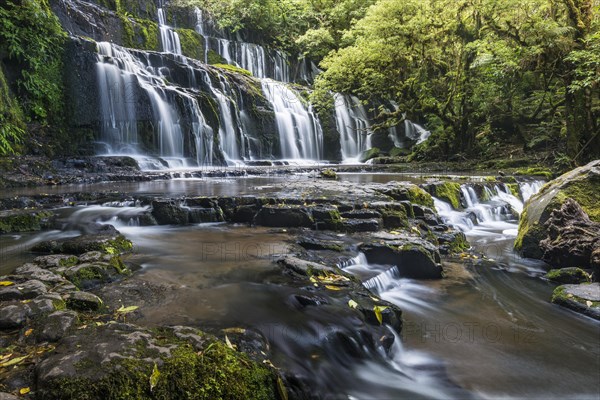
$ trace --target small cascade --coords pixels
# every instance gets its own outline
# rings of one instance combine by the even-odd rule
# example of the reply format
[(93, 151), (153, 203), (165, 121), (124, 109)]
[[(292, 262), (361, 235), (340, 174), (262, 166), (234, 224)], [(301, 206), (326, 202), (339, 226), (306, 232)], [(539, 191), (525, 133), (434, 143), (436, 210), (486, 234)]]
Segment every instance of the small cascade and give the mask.
[(363, 282), (363, 286), (372, 291), (378, 294), (380, 294), (388, 290), (393, 287), (397, 286), (400, 276), (400, 274), (397, 267), (395, 266), (370, 279)]
[(160, 31), (162, 48), (164, 52), (180, 55), (182, 54), (181, 46), (179, 36), (170, 26), (166, 25), (166, 17), (163, 8), (158, 8), (158, 22)]
[[(454, 210), (451, 205), (441, 200), (434, 198), (434, 204), (436, 209), (445, 222), (464, 232), (469, 232), (479, 227), (502, 230), (504, 234), (516, 236), (518, 217), (522, 212), (524, 205), (522, 200), (513, 195), (507, 184), (495, 184), (491, 186), (484, 186), (482, 190), (482, 196), (485, 200), (480, 199), (472, 185), (464, 184), (460, 188), (465, 206), (465, 210)], [(528, 198), (539, 190), (544, 182), (524, 182), (519, 185), (521, 193), (527, 193)]]
[(431, 132), (427, 130), (422, 126), (411, 121), (406, 118), (404, 122), (405, 136), (414, 141), (418, 144), (422, 143), (428, 139), (431, 134)]
[(262, 87), (267, 99), (272, 105), (276, 115), (276, 120), (280, 139), (281, 159), (321, 160), (323, 153), (323, 135), (320, 123), (311, 106), (307, 106), (295, 92), (287, 86), (281, 83), (267, 79), (262, 79)]
[(342, 159), (344, 163), (355, 163), (359, 161), (360, 155), (370, 147), (370, 124), (364, 108), (356, 97), (335, 93), (334, 97), (335, 105), (336, 126), (340, 136)]
[(540, 181), (533, 181), (531, 182), (524, 182), (520, 184), (520, 192), (524, 203), (528, 201), (530, 197), (539, 192), (544, 184), (544, 182)]

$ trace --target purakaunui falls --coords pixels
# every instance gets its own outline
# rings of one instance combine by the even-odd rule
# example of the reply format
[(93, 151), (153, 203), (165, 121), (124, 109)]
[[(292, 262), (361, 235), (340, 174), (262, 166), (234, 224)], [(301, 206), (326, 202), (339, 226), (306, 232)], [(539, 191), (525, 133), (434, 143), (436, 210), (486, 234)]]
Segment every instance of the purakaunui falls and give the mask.
[[(283, 52), (257, 44), (244, 42), (240, 34), (232, 35), (215, 28), (215, 23), (200, 10), (195, 8), (195, 31), (204, 38), (203, 59), (195, 60), (182, 55), (181, 39), (173, 22), (168, 23), (165, 8), (158, 8), (156, 18), (158, 22), (160, 52), (136, 50), (105, 41), (97, 41), (96, 79), (80, 77), (78, 93), (87, 89), (81, 87), (94, 84), (96, 88), (88, 88), (80, 102), (86, 104), (97, 104), (99, 129), (97, 150), (99, 154), (133, 156), (142, 169), (170, 169), (242, 164), (259, 160), (281, 160), (294, 164), (310, 164), (328, 162), (357, 163), (362, 153), (371, 148), (371, 116), (359, 99), (346, 95), (334, 94), (334, 107), (329, 117), (318, 114), (306, 99), (311, 87), (298, 85), (310, 85), (319, 71), (313, 63), (303, 58), (293, 60)], [(390, 129), (386, 139), (390, 146), (407, 147), (424, 140), (428, 132), (408, 121)], [(249, 71), (253, 77), (241, 76), (206, 64), (210, 55), (220, 57), (222, 62)], [(73, 9), (86, 6), (81, 1), (68, 2)], [(332, 119), (326, 131), (321, 121), (323, 117)], [(95, 118), (88, 112), (84, 119), (90, 122)], [(325, 140), (328, 135), (338, 139)]]

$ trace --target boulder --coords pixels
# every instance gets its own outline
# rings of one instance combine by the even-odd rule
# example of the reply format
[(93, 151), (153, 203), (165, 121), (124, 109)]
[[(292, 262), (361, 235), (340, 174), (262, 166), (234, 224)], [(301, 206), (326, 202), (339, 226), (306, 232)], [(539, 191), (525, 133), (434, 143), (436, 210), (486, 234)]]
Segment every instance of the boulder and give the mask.
[(4, 306), (0, 308), (0, 330), (5, 329), (10, 329), (19, 328), (23, 326), (26, 322), (29, 311), (28, 306), (23, 304), (15, 304)]
[(571, 268), (554, 269), (550, 270), (545, 276), (546, 279), (563, 284), (574, 284), (590, 282), (590, 275), (580, 268), (569, 267)]
[(152, 215), (159, 225), (183, 225), (188, 223), (188, 211), (171, 200), (156, 200), (152, 202)]
[(363, 244), (359, 246), (359, 250), (364, 253), (369, 263), (377, 264), (392, 265), (396, 266), (399, 272), (402, 277), (417, 279), (438, 279), (443, 277), (443, 272), (440, 255), (436, 247), (429, 242), (416, 238), (408, 240), (399, 240), (379, 241)]
[(542, 260), (557, 268), (574, 268), (578, 267), (586, 269), (591, 268), (592, 260), (592, 253), (600, 251), (600, 223), (593, 222), (583, 210), (576, 201), (569, 198), (563, 204), (560, 209), (554, 210), (544, 226), (547, 231), (548, 237), (540, 242), (540, 248), (543, 252)]
[(69, 308), (74, 310), (81, 311), (97, 311), (101, 309), (104, 305), (101, 299), (91, 293), (80, 291), (70, 293), (66, 299), (66, 303)]
[(572, 285), (564, 285), (557, 287), (554, 291), (552, 298), (552, 302), (559, 305), (588, 316), (598, 320), (600, 320), (600, 283), (596, 282), (597, 283)]
[(272, 227), (314, 227), (314, 222), (306, 207), (293, 205), (287, 205), (279, 204), (277, 205), (267, 205), (262, 207), (255, 217), (254, 222), (257, 225)]
[(39, 341), (46, 341), (53, 342), (57, 341), (68, 334), (78, 323), (78, 313), (71, 311), (56, 311), (48, 316), (44, 321), (44, 325), (42, 330), (38, 337)]
[(515, 241), (515, 249), (525, 257), (541, 259), (544, 254), (538, 243), (547, 237), (548, 232), (545, 226), (553, 211), (559, 209), (569, 197), (574, 199), (594, 222), (600, 222), (600, 182), (600, 160), (596, 160), (584, 166), (571, 171), (546, 184), (540, 192), (530, 198), (526, 204), (520, 218), (518, 235)]

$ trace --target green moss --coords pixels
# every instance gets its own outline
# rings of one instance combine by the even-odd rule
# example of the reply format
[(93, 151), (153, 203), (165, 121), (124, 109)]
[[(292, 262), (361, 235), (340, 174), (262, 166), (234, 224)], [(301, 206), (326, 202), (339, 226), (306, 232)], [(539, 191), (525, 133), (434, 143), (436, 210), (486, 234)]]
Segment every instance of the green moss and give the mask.
[(61, 259), (60, 258), (59, 265), (59, 266), (64, 267), (70, 267), (75, 266), (78, 262), (79, 261), (77, 257), (75, 256), (69, 256), (69, 257)]
[(408, 200), (412, 203), (429, 207), (434, 207), (433, 199), (431, 195), (421, 188), (415, 185), (411, 185), (408, 189)]
[(520, 188), (518, 183), (507, 183), (507, 187), (508, 187), (512, 195), (518, 198), (521, 198)]
[(232, 65), (224, 63), (217, 63), (212, 65), (216, 67), (225, 70), (232, 72), (242, 74), (248, 76), (252, 76), (251, 72), (242, 68)]
[(584, 271), (580, 268), (565, 268), (561, 269), (553, 269), (548, 272), (544, 277), (549, 280), (554, 281), (561, 283), (580, 283), (591, 282), (591, 276)]
[(388, 229), (404, 228), (409, 226), (406, 210), (403, 208), (401, 209), (378, 209), (382, 216), (383, 223), (385, 228)]
[(553, 173), (548, 168), (542, 167), (528, 167), (530, 168), (525, 168), (519, 169), (515, 171), (515, 175), (532, 176), (539, 176), (543, 177), (548, 180), (552, 179), (553, 177)]
[(371, 159), (375, 158), (379, 156), (381, 152), (379, 148), (374, 147), (372, 148), (367, 150), (362, 153), (360, 157), (360, 162), (365, 162)]
[(0, 217), (0, 233), (22, 232), (33, 231), (38, 231), (42, 229), (45, 221), (49, 218), (53, 216), (53, 213), (48, 211), (41, 211), (39, 212), (23, 212), (15, 214), (9, 214)]
[(122, 235), (118, 235), (115, 239), (109, 241), (104, 244), (103, 249), (106, 253), (111, 254), (117, 254), (129, 251), (133, 249), (133, 243)]
[(204, 61), (204, 53), (205, 45), (203, 37), (193, 30), (189, 29), (176, 29), (177, 34), (178, 33), (181, 45), (182, 53), (186, 56), (198, 60)]
[(337, 180), (338, 178), (336, 171), (333, 170), (328, 168), (320, 171), (320, 176), (325, 179)]
[(160, 36), (158, 24), (153, 21), (144, 19), (134, 19), (135, 23), (134, 28), (137, 35), (136, 48), (144, 50), (159, 51), (161, 47), (159, 39)]
[[(227, 347), (224, 343), (215, 340), (207, 341), (205, 349), (199, 353), (188, 344), (177, 344), (172, 348), (170, 357), (160, 354), (161, 361), (156, 364), (159, 372), (155, 387), (150, 388), (150, 379), (155, 363), (148, 359), (144, 349), (140, 348), (136, 357), (115, 360), (100, 366), (101, 371), (92, 377), (79, 375), (49, 382), (41, 398), (46, 399), (88, 399), (105, 398), (117, 400), (142, 399), (225, 399), (229, 400), (248, 399), (277, 399), (277, 378), (274, 372), (267, 367), (252, 361), (245, 355)], [(171, 339), (166, 339), (164, 345), (174, 346)], [(80, 368), (97, 368), (93, 365), (83, 364)]]
[(461, 190), (461, 186), (459, 183), (451, 182), (442, 182), (444, 183), (435, 184), (433, 188), (434, 192), (434, 196), (442, 200), (451, 204), (454, 209), (458, 209), (461, 208), (460, 196)]
[(210, 64), (214, 65), (219, 64), (223, 64), (227, 65), (227, 60), (225, 59), (216, 52), (213, 50), (209, 50), (207, 53), (207, 62)]

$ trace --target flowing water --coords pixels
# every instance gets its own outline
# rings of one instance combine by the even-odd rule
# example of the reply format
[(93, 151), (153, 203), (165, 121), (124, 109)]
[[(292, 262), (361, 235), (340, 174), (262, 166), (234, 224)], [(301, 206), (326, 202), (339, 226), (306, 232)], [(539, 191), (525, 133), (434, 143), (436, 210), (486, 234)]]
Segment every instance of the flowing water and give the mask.
[[(293, 237), (283, 230), (216, 224), (204, 224), (181, 227), (139, 227), (136, 217), (147, 209), (132, 202), (94, 206), (69, 207), (60, 210), (63, 230), (20, 236), (0, 236), (6, 260), (12, 264), (32, 257), (22, 250), (36, 241), (74, 234), (90, 221), (113, 224), (135, 243), (137, 253), (131, 260), (143, 265), (137, 279), (170, 284), (177, 288), (163, 305), (144, 307), (144, 321), (149, 324), (185, 324), (202, 327), (253, 327), (267, 338), (273, 352), (273, 363), (290, 369), (324, 393), (336, 394), (333, 398), (364, 399), (464, 398), (566, 398), (597, 399), (600, 392), (598, 373), (600, 365), (599, 323), (548, 303), (554, 285), (540, 279), (544, 267), (541, 263), (520, 259), (512, 251), (519, 200), (501, 185), (489, 187), (484, 202), (465, 184), (465, 209), (453, 210), (446, 204), (436, 199), (436, 206), (445, 220), (463, 230), (476, 250), (495, 260), (487, 266), (466, 262), (445, 264), (447, 278), (439, 281), (419, 281), (402, 278), (396, 269), (380, 265), (369, 265), (360, 254), (342, 266), (356, 274), (373, 293), (403, 309), (404, 328), (388, 353), (376, 344), (365, 342), (351, 308), (345, 313), (328, 311), (328, 307), (299, 307), (294, 295), (307, 292), (288, 281), (284, 284), (274, 260), (289, 251), (287, 243)], [(190, 194), (234, 194), (269, 192), (269, 181), (253, 178), (216, 181), (188, 180), (123, 184), (121, 189), (139, 193)], [(531, 195), (542, 184), (535, 182), (521, 184), (522, 196)]]

